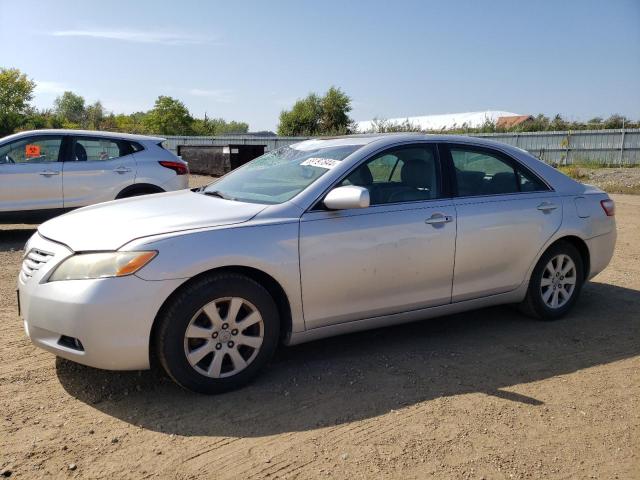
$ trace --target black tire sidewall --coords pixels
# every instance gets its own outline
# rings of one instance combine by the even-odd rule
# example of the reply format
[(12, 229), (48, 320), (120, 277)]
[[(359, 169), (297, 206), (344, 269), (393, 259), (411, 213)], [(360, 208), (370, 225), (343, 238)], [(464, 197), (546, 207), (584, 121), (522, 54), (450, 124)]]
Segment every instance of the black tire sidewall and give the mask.
[[(551, 247), (542, 255), (535, 268), (532, 274), (528, 292), (530, 303), (538, 317), (542, 320), (554, 320), (562, 317), (570, 311), (578, 298), (584, 282), (584, 268), (582, 259), (576, 248), (568, 242), (559, 242)], [(542, 297), (540, 287), (543, 273), (546, 266), (551, 259), (559, 254), (564, 254), (570, 257), (575, 264), (576, 272), (576, 283), (574, 291), (568, 302), (560, 308), (554, 309), (546, 305)]]
[[(269, 361), (276, 349), (279, 337), (279, 319), (278, 310), (273, 299), (264, 287), (246, 276), (231, 274), (221, 274), (206, 278), (184, 289), (175, 299), (160, 319), (157, 338), (157, 353), (161, 363), (169, 375), (180, 385), (189, 390), (200, 393), (220, 393), (240, 387), (249, 382)], [(222, 297), (241, 297), (253, 304), (261, 314), (264, 325), (263, 343), (255, 359), (244, 370), (231, 377), (217, 379), (208, 377), (198, 372), (189, 364), (184, 351), (184, 337), (186, 329), (196, 312), (209, 302)]]

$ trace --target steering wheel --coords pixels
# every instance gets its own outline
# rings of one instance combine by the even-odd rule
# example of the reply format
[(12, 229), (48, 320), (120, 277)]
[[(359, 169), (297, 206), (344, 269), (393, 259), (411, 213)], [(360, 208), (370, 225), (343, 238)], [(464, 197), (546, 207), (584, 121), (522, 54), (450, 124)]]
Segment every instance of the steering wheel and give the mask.
[(5, 154), (5, 163), (9, 163), (14, 164), (16, 163), (12, 157), (11, 157), (7, 154)]

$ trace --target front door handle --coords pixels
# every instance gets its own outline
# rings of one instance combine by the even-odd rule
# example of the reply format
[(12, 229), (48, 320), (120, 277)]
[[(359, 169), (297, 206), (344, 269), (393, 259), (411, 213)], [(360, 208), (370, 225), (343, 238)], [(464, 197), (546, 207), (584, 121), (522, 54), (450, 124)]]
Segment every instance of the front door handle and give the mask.
[(436, 225), (446, 223), (453, 221), (453, 217), (452, 216), (448, 216), (440, 213), (434, 213), (430, 218), (426, 219), (425, 220), (425, 224)]
[(43, 176), (48, 177), (56, 175), (60, 175), (58, 171), (47, 170), (44, 170), (39, 172), (39, 174)]
[(544, 212), (548, 212), (554, 210), (558, 208), (558, 206), (552, 203), (548, 202), (544, 202), (537, 206), (537, 209)]
[(127, 173), (131, 171), (131, 169), (126, 167), (120, 166), (122, 167), (118, 167), (113, 170), (115, 173), (122, 174)]

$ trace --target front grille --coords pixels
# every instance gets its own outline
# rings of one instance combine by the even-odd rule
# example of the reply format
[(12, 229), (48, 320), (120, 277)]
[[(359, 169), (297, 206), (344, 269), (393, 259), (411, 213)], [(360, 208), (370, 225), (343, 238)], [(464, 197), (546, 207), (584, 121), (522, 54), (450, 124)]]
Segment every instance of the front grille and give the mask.
[(29, 279), (46, 263), (53, 257), (54, 254), (34, 248), (28, 252), (24, 258), (20, 274), (20, 278), (24, 284)]

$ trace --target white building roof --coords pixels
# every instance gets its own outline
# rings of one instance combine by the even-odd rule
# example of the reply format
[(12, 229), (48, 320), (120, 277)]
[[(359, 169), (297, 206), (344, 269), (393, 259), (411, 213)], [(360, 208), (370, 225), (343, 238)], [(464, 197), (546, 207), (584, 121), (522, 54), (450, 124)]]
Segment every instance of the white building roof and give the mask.
[[(401, 124), (407, 121), (423, 130), (443, 130), (455, 128), (459, 128), (466, 124), (467, 127), (472, 128), (480, 127), (488, 120), (495, 123), (500, 117), (509, 116), (517, 116), (521, 114), (504, 111), (486, 110), (488, 111), (457, 113), (432, 115), (396, 118), (384, 119), (391, 124)], [(358, 132), (366, 132), (372, 130), (374, 125), (373, 120), (356, 122), (358, 127)]]

